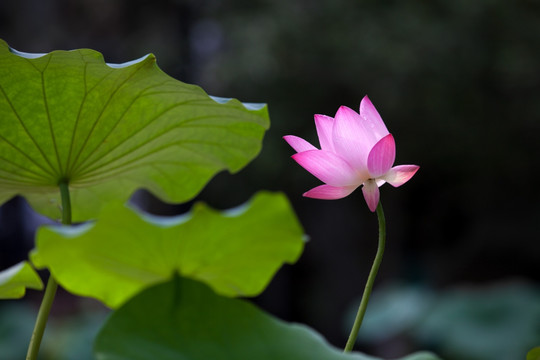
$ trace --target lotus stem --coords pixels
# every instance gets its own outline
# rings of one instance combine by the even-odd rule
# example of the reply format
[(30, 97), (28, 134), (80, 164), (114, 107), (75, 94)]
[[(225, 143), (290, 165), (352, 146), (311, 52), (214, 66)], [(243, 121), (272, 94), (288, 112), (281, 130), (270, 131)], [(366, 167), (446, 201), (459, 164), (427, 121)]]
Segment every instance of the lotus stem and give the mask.
[(352, 329), (345, 347), (344, 352), (351, 352), (356, 341), (367, 307), (377, 273), (381, 264), (384, 252), (386, 239), (386, 223), (381, 201), (379, 201), (376, 210), (378, 221), (379, 230), (378, 247), (376, 255), (371, 269), (357, 313)]
[[(54, 299), (58, 286), (58, 285), (52, 274), (50, 274), (43, 299), (39, 310), (35, 325), (29, 345), (26, 360), (36, 360), (38, 355), (39, 350), (47, 322)], [(62, 206), (62, 224), (67, 225), (71, 224), (71, 205), (68, 184), (66, 181), (61, 181), (59, 184)]]

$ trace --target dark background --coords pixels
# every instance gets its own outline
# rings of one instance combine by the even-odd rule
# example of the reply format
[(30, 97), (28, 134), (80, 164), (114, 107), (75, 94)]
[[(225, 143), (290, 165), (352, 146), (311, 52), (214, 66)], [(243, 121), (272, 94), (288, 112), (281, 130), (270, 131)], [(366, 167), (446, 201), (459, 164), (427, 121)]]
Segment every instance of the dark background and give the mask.
[[(381, 187), (388, 223), (388, 246), (376, 287), (393, 282), (420, 285), (439, 293), (462, 285), (476, 290), (499, 283), (518, 282), (534, 288), (540, 283), (539, 191), (540, 69), (540, 2), (531, 0), (379, 1), (326, 0), (322, 1), (252, 1), (27, 0), (0, 2), (0, 37), (18, 51), (47, 52), (57, 49), (91, 48), (102, 52), (107, 62), (118, 63), (135, 59), (152, 51), (163, 71), (184, 82), (198, 84), (212, 95), (268, 103), (272, 124), (259, 157), (237, 175), (219, 174), (198, 197), (217, 208), (229, 208), (245, 201), (261, 188), (286, 192), (311, 240), (298, 264), (284, 267), (264, 294), (256, 300), (264, 308), (282, 318), (310, 325), (340, 348), (348, 336), (342, 320), (360, 295), (376, 249), (376, 217), (368, 211), (360, 191), (343, 200), (325, 201), (302, 198), (301, 193), (320, 183), (288, 157), (295, 152), (280, 138), (288, 134), (300, 135), (318, 146), (312, 115), (318, 113), (333, 116), (341, 104), (357, 110), (362, 97), (367, 93), (397, 140), (397, 164), (419, 164), (420, 170), (411, 181), (397, 190), (388, 185)], [(45, 219), (31, 214), (22, 199), (14, 199), (0, 209), (0, 269), (25, 259), (33, 243), (32, 230)], [(360, 350), (395, 357), (420, 348), (444, 351), (438, 344), (407, 341), (407, 346), (395, 345), (396, 339), (360, 343)], [(136, 198), (156, 213), (170, 214), (188, 210), (188, 206), (163, 206), (143, 192)], [(38, 302), (42, 294), (30, 292), (27, 299)], [(540, 346), (540, 317), (536, 335)]]

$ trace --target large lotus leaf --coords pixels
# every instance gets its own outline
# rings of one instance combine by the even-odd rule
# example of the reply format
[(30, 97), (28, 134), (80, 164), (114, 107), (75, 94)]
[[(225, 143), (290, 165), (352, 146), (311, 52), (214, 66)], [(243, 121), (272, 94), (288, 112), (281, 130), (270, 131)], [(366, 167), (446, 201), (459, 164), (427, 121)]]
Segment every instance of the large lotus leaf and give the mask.
[(20, 298), (24, 296), (26, 288), (30, 288), (39, 290), (43, 289), (43, 284), (38, 274), (34, 270), (28, 262), (24, 261), (0, 272), (0, 299), (7, 299)]
[(148, 217), (124, 206), (113, 206), (104, 208), (97, 222), (76, 227), (57, 226), (40, 229), (37, 235), (37, 246), (31, 257), (36, 266), (49, 268), (59, 283), (68, 290), (76, 294), (98, 298), (111, 307), (118, 306), (146, 286), (169, 279), (175, 272), (207, 283), (219, 293), (229, 296), (253, 296), (259, 294), (266, 286), (279, 267), (285, 262), (291, 263), (297, 260), (303, 249), (303, 232), (285, 196), (281, 194), (259, 193), (248, 205), (231, 211), (220, 213), (200, 203), (195, 205), (190, 214), (174, 218)]
[[(229, 360), (247, 359), (270, 360), (381, 360), (376, 358), (358, 353), (345, 354), (340, 350), (329, 345), (319, 334), (305, 326), (298, 324), (288, 324), (265, 313), (246, 301), (219, 296), (203, 284), (188, 279), (178, 278), (145, 290), (112, 314), (97, 338), (95, 344), (95, 354), (97, 360), (206, 360), (210, 359)], [(410, 360), (438, 360), (435, 356), (425, 353), (419, 353), (405, 359)]]
[(72, 203), (73, 221), (84, 220), (95, 217), (101, 205), (112, 200), (125, 201), (136, 188), (146, 188), (166, 201), (181, 202), (194, 197), (212, 176), (222, 170), (237, 171), (247, 164), (260, 150), (262, 137), (269, 124), (266, 107), (262, 105), (244, 104), (237, 101), (209, 97), (201, 88), (175, 80), (159, 70), (153, 54), (124, 64), (106, 64), (101, 54), (92, 50), (54, 51), (47, 54), (26, 54), (11, 49), (0, 39), (0, 203), (17, 194), (24, 195), (37, 210), (54, 218), (60, 218), (60, 197), (57, 185), (62, 181), (69, 182)]

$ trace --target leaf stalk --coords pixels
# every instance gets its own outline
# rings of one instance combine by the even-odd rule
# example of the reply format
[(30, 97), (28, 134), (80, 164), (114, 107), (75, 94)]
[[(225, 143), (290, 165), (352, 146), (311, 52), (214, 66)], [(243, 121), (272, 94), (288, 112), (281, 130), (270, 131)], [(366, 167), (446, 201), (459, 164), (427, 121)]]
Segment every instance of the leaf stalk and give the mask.
[[(26, 360), (36, 360), (38, 355), (41, 343), (47, 322), (54, 299), (58, 286), (58, 285), (52, 274), (50, 274), (43, 299), (39, 310), (35, 325), (29, 345)], [(71, 224), (71, 204), (68, 184), (67, 181), (61, 181), (59, 184), (62, 206), (62, 224), (67, 225)]]

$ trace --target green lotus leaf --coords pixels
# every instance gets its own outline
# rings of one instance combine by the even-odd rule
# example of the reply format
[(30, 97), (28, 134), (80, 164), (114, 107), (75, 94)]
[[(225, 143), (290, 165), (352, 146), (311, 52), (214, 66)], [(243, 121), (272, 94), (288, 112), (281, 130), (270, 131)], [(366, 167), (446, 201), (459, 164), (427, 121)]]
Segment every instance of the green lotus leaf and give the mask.
[(536, 347), (532, 349), (527, 353), (527, 355), (526, 360), (540, 360), (540, 347)]
[(11, 267), (0, 272), (0, 299), (9, 299), (20, 298), (24, 296), (27, 288), (39, 290), (43, 290), (43, 284), (39, 276), (28, 262), (24, 261), (16, 264)]
[(422, 351), (397, 359), (393, 359), (396, 360), (442, 360), (441, 358), (434, 354), (430, 352), (426, 351)]
[(188, 215), (172, 218), (161, 218), (145, 215), (121, 205), (104, 207), (99, 221), (74, 227), (56, 226), (39, 229), (37, 236), (37, 247), (30, 256), (36, 267), (48, 267), (58, 282), (69, 291), (79, 295), (95, 297), (111, 307), (116, 307), (149, 285), (167, 280), (175, 273), (207, 283), (218, 293), (229, 296), (253, 296), (262, 292), (281, 264), (295, 262), (303, 250), (303, 232), (285, 195), (262, 192), (243, 207), (221, 213), (201, 203), (196, 204)]
[(25, 196), (35, 209), (53, 218), (60, 218), (59, 182), (68, 182), (71, 194), (73, 221), (93, 219), (103, 204), (116, 200), (123, 202), (138, 188), (146, 188), (165, 201), (179, 203), (193, 198), (216, 173), (223, 170), (238, 171), (259, 153), (263, 135), (269, 124), (266, 106), (258, 104), (243, 104), (236, 100), (209, 97), (201, 88), (175, 80), (160, 70), (152, 54), (124, 64), (106, 64), (101, 54), (92, 50), (54, 51), (47, 54), (29, 54), (15, 51), (0, 39), (0, 203), (18, 194)]
[[(270, 360), (382, 360), (377, 358), (358, 353), (344, 353), (328, 344), (318, 333), (303, 325), (286, 323), (267, 314), (245, 300), (227, 298), (216, 294), (204, 284), (188, 279), (176, 277), (170, 281), (150, 288), (139, 294), (114, 312), (96, 338), (94, 352), (97, 360), (206, 360), (210, 359), (229, 360), (247, 359)], [(426, 353), (418, 353), (402, 360), (438, 360), (436, 356)]]

